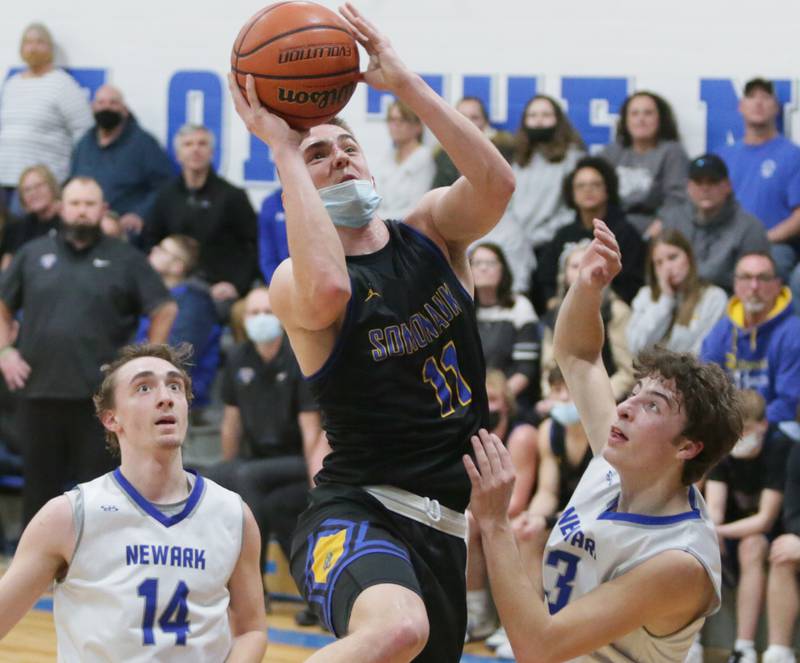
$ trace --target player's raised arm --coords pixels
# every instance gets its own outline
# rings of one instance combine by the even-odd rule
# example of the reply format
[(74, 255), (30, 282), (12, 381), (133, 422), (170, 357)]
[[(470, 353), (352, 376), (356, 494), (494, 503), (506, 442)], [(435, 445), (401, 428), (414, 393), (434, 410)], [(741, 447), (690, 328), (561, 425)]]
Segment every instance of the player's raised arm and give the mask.
[(308, 144), (301, 147), (305, 135), (292, 129), (285, 121), (267, 110), (258, 99), (253, 78), (248, 74), (246, 81), (247, 98), (240, 90), (233, 76), (229, 74), (229, 86), (237, 113), (241, 116), (248, 130), (266, 143), (271, 148), (271, 155), (281, 177), (290, 259), (280, 265), (273, 276), (271, 294), (273, 306), (285, 326), (314, 331), (322, 330), (332, 326), (342, 314), (350, 298), (350, 285), (342, 244), (322, 202), (306, 165), (306, 161), (315, 157), (314, 148), (331, 149), (336, 146)]
[(609, 377), (603, 363), (601, 354), (604, 338), (604, 331), (600, 311), (604, 290), (621, 269), (621, 256), (615, 237), (603, 221), (595, 220), (594, 239), (581, 261), (579, 278), (569, 290), (560, 308), (554, 332), (554, 357), (561, 370), (580, 415), (594, 454), (601, 453), (606, 443), (611, 426), (616, 418), (615, 401)]
[(436, 234), (448, 244), (465, 246), (484, 235), (496, 224), (506, 207), (514, 188), (514, 176), (510, 166), (489, 140), (467, 119), (450, 106), (401, 61), (386, 36), (381, 33), (348, 2), (340, 11), (354, 28), (357, 38), (370, 56), (369, 67), (363, 79), (373, 87), (389, 90), (410, 107), (427, 127), (432, 131), (463, 176), (449, 188), (438, 189), (428, 193), (406, 220), (436, 238)]
[(11, 564), (0, 580), (0, 640), (4, 637), (31, 608), (57, 577), (65, 572), (75, 544), (75, 536), (72, 509), (68, 498), (62, 495), (51, 500), (34, 516), (23, 533)]

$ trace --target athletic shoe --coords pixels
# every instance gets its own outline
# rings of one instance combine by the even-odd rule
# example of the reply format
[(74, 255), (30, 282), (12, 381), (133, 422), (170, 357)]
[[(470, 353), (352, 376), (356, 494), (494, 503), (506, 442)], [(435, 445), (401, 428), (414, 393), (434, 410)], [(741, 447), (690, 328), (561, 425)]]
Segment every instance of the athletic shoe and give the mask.
[(497, 622), (492, 613), (485, 615), (481, 619), (477, 618), (473, 615), (468, 614), (467, 629), (465, 635), (465, 642), (471, 642), (483, 640), (495, 632), (497, 626)]
[(727, 663), (758, 663), (757, 655), (754, 649), (746, 649), (744, 650), (733, 650), (728, 659)]
[(495, 649), (501, 644), (508, 641), (508, 639), (504, 627), (501, 626), (488, 637), (485, 642), (486, 646), (491, 649)]
[(514, 655), (509, 641), (507, 640), (495, 649), (495, 654), (498, 658), (514, 660)]

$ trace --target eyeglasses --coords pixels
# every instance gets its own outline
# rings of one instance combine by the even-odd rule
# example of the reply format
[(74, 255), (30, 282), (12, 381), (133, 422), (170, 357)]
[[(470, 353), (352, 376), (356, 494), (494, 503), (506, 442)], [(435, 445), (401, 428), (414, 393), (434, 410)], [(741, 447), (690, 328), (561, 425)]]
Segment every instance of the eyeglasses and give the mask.
[(499, 260), (485, 259), (479, 259), (470, 261), (470, 265), (474, 268), (485, 267), (489, 268), (493, 268), (499, 266), (500, 264)]
[(772, 282), (776, 279), (776, 275), (772, 274), (751, 274), (744, 273), (740, 274), (735, 274), (734, 278), (738, 281), (743, 282), (749, 282), (755, 280), (760, 284), (764, 284)]
[(573, 186), (574, 190), (578, 191), (585, 190), (599, 190), (605, 188), (605, 183), (602, 181), (595, 181), (593, 182), (588, 182), (574, 183)]

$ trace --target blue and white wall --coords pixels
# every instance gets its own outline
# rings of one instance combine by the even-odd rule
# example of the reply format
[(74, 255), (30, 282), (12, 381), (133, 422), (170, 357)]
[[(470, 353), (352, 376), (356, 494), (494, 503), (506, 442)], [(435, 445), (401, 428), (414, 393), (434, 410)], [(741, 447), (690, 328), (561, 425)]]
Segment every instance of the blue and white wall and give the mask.
[[(572, 120), (589, 144), (602, 145), (611, 139), (618, 109), (626, 95), (637, 89), (653, 89), (669, 100), (677, 113), (682, 139), (691, 156), (712, 148), (741, 134), (741, 123), (735, 106), (745, 80), (758, 74), (774, 79), (783, 105), (782, 127), (789, 136), (800, 139), (800, 115), (797, 111), (797, 82), (800, 77), (800, 49), (797, 45), (800, 4), (783, 0), (762, 0), (758, 5), (742, 0), (675, 0), (671, 3), (636, 0), (547, 2), (532, 0), (360, 0), (359, 7), (388, 34), (406, 62), (452, 103), (466, 93), (486, 98), (494, 125), (510, 129), (516, 128), (524, 102), (537, 90), (562, 99)], [(118, 0), (37, 0), (4, 3), (0, 25), (0, 71), (19, 66), (18, 43), (24, 25), (41, 19), (51, 28), (58, 45), (58, 58), (90, 92), (107, 80), (120, 87), (141, 123), (168, 146), (176, 129), (187, 119), (204, 122), (218, 135), (216, 162), (221, 173), (233, 181), (247, 186), (256, 202), (276, 185), (267, 147), (249, 136), (232, 109), (225, 83), (231, 45), (243, 22), (263, 5), (243, 0), (141, 0), (125, 2)], [(387, 97), (361, 84), (344, 113), (369, 153), (388, 146), (382, 119)]]

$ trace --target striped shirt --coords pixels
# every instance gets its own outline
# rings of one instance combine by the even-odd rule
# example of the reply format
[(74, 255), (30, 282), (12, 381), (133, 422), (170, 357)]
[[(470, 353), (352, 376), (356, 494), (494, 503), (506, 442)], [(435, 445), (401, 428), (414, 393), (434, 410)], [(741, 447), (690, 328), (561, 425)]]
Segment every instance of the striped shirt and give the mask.
[(0, 185), (16, 187), (21, 173), (27, 167), (40, 163), (49, 167), (58, 181), (64, 181), (69, 171), (69, 163), (73, 145), (94, 123), (86, 93), (71, 76), (61, 69), (54, 69), (42, 76), (25, 77), (18, 73), (7, 80), (0, 95)]

